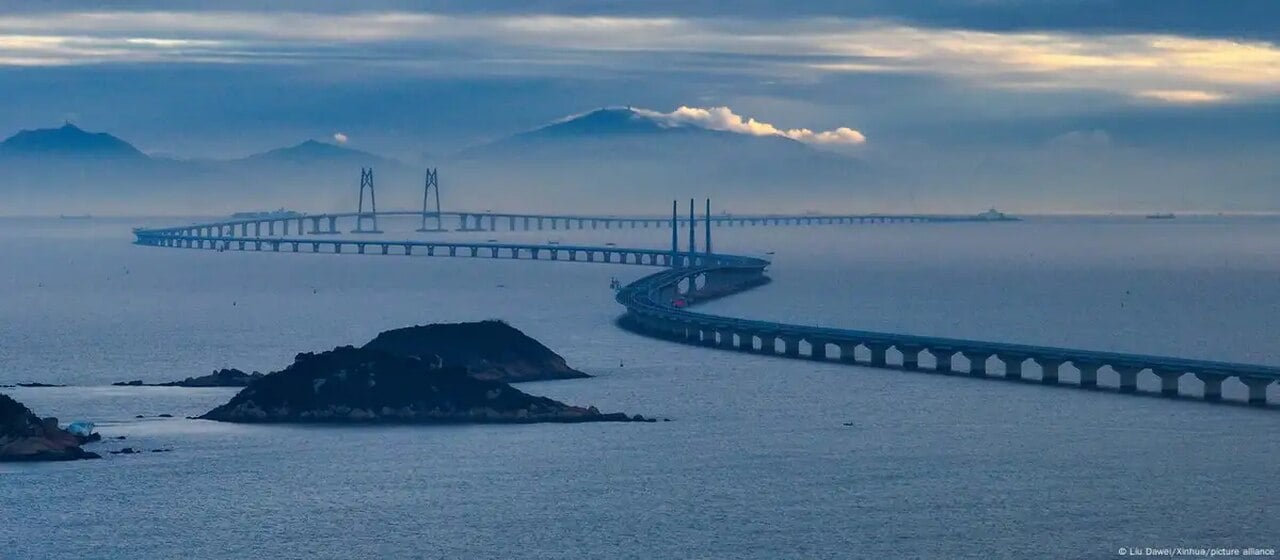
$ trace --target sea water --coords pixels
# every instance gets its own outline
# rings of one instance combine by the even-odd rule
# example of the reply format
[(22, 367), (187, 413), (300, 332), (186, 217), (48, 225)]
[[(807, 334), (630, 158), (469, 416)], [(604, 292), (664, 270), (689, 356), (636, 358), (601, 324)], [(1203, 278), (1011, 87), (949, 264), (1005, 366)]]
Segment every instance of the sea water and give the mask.
[[(0, 384), (35, 381), (71, 386), (4, 390), (44, 416), (93, 421), (110, 440), (90, 445), (103, 460), (0, 466), (0, 558), (945, 558), (1112, 558), (1125, 547), (1280, 547), (1278, 416), (1270, 411), (743, 355), (643, 338), (618, 329), (610, 279), (633, 280), (653, 269), (637, 266), (424, 257), (237, 253), (132, 246), (130, 226), (185, 223), (186, 219), (90, 220), (0, 219)], [(1280, 220), (1208, 217), (1155, 222), (1126, 218), (1037, 218), (1018, 223), (873, 225), (716, 229), (715, 250), (769, 256), (773, 284), (703, 306), (706, 312), (800, 323), (1280, 365)], [(672, 419), (658, 424), (355, 427), (253, 426), (187, 420), (229, 399), (236, 389), (110, 387), (112, 381), (170, 381), (224, 367), (268, 371), (284, 368), (296, 353), (365, 342), (382, 330), (415, 324), (502, 318), (551, 347), (593, 379), (520, 384), (521, 390), (578, 404)], [(388, 235), (666, 247), (671, 236), (664, 229), (418, 234), (405, 222)], [(173, 451), (116, 456), (105, 452), (126, 446)]]

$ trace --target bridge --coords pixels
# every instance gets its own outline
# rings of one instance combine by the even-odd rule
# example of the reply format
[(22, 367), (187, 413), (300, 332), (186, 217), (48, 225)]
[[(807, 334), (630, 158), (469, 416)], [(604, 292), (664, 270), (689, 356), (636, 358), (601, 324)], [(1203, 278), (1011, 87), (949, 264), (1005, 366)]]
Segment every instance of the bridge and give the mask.
[[(153, 233), (192, 237), (255, 237), (296, 234), (301, 235), (333, 235), (344, 233), (338, 228), (340, 221), (357, 220), (350, 233), (379, 233), (374, 229), (364, 229), (366, 221), (376, 225), (378, 218), (403, 217), (419, 217), (423, 225), (419, 232), (447, 231), (444, 223), (456, 221), (455, 231), (522, 231), (663, 228), (672, 226), (672, 217), (641, 216), (569, 215), (472, 212), (464, 211), (437, 212), (403, 211), (381, 211), (259, 216), (148, 230)], [(721, 215), (699, 218), (705, 222), (718, 227), (793, 226), (866, 224), (933, 223), (1007, 221), (1014, 220), (997, 213), (993, 215), (887, 214), (844, 215), (785, 215), (781, 214), (737, 215)]]
[[(484, 216), (514, 220), (554, 220), (590, 228), (590, 223), (671, 225), (673, 236), (671, 249), (647, 249), (610, 246), (439, 241), (431, 239), (332, 238), (340, 219), (356, 220), (356, 233), (374, 233), (360, 225), (371, 213), (346, 213), (221, 221), (165, 228), (138, 228), (133, 231), (138, 245), (213, 250), (455, 257), (623, 264), (664, 267), (618, 290), (615, 300), (625, 308), (618, 325), (634, 332), (676, 342), (779, 357), (981, 378), (1033, 382), (1049, 386), (1111, 391), (1126, 394), (1146, 394), (1137, 383), (1144, 374), (1159, 380), (1159, 396), (1219, 402), (1237, 402), (1223, 398), (1222, 383), (1232, 379), (1247, 388), (1247, 405), (1268, 406), (1268, 387), (1280, 380), (1280, 367), (1204, 360), (789, 324), (702, 313), (691, 308), (699, 303), (736, 294), (767, 283), (768, 261), (753, 257), (693, 250), (694, 219), (690, 220), (690, 249), (679, 250), (677, 218), (633, 218), (508, 214)], [(398, 216), (423, 217), (422, 211), (377, 212), (382, 217)], [(1098, 384), (1100, 371), (1119, 381), (1115, 387)], [(704, 217), (708, 246), (711, 224), (729, 225)], [(817, 218), (791, 216), (768, 219), (800, 220)], [(453, 213), (470, 221), (479, 214)], [(1202, 386), (1197, 392), (1192, 377)], [(856, 217), (845, 216), (847, 224)]]

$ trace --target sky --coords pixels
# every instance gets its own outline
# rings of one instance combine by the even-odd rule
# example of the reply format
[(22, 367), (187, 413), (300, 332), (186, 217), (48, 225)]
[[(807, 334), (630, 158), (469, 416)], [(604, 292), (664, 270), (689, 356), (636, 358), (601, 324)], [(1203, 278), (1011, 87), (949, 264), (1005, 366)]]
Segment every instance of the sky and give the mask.
[(1166, 205), (1211, 207), (1216, 192), (1238, 211), (1280, 205), (1280, 165), (1280, 2), (1172, 0), (868, 0), (812, 1), (611, 0), (327, 1), (258, 2), (0, 0), (0, 134), (73, 121), (88, 129), (111, 131), (149, 152), (199, 158), (236, 157), (316, 137), (419, 162), (597, 107), (629, 105), (663, 113), (721, 108), (779, 130), (840, 134), (829, 143), (860, 158), (917, 171), (913, 181), (981, 191), (986, 183), (1012, 183), (1063, 191), (1082, 183), (1114, 185), (1119, 205), (1129, 184), (1166, 184)]

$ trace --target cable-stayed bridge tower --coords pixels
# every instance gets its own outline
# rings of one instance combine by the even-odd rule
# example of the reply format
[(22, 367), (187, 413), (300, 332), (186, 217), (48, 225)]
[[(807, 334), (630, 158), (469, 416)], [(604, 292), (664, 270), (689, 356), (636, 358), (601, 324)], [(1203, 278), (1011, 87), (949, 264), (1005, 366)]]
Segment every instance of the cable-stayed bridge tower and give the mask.
[[(441, 215), (440, 197), (438, 179), (438, 168), (429, 168), (426, 172), (424, 183), (421, 224), (417, 232), (436, 232), (445, 231), (443, 227)], [(435, 228), (428, 228), (427, 221), (429, 216), (434, 216), (435, 220)], [(431, 196), (434, 192), (434, 212), (430, 211)]]
[[(373, 167), (367, 168), (361, 167), (360, 196), (356, 220), (356, 227), (351, 233), (383, 233), (378, 228), (375, 190), (374, 186)], [(369, 212), (365, 212), (364, 204), (366, 188), (369, 194)], [(372, 229), (365, 227), (366, 222), (372, 222)]]

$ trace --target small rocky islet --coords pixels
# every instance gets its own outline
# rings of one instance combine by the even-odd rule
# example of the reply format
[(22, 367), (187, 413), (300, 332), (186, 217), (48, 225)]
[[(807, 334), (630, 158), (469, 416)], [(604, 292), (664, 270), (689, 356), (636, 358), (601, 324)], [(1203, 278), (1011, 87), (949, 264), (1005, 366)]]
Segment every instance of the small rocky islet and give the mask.
[[(500, 320), (486, 320), (477, 322), (447, 323), (411, 326), (382, 332), (361, 348), (428, 360), (442, 367), (462, 367), (473, 377), (481, 380), (511, 383), (535, 381), (589, 378), (588, 374), (568, 366), (565, 359), (538, 341)], [(233, 368), (224, 368), (204, 376), (187, 378), (181, 381), (158, 383), (149, 383), (139, 380), (116, 382), (114, 386), (203, 387), (245, 387), (265, 375), (256, 371), (249, 373)]]
[(256, 371), (249, 373), (233, 368), (223, 368), (215, 371), (208, 375), (195, 377), (189, 377), (180, 381), (161, 383), (146, 383), (140, 380), (113, 383), (112, 386), (143, 386), (200, 388), (213, 387), (246, 387), (253, 381), (261, 378), (265, 375)]
[(378, 350), (396, 355), (435, 360), (442, 366), (462, 366), (476, 379), (511, 383), (532, 381), (589, 378), (588, 374), (569, 367), (565, 359), (541, 343), (499, 319), (475, 322), (431, 324), (408, 327), (382, 332), (362, 348)]
[(253, 382), (228, 402), (199, 417), (208, 420), (248, 423), (413, 423), (440, 424), (458, 423), (619, 422), (652, 421), (641, 416), (621, 413), (603, 413), (593, 407), (572, 406), (552, 399), (530, 395), (501, 382), (475, 378), (463, 365), (441, 365), (440, 360), (393, 354), (379, 349), (344, 346), (327, 352), (299, 354), (292, 365)]
[(99, 435), (79, 436), (59, 427), (58, 418), (40, 418), (24, 405), (5, 394), (0, 394), (0, 462), (37, 461), (63, 461), (100, 458), (98, 454), (82, 450), (81, 445), (99, 439)]

